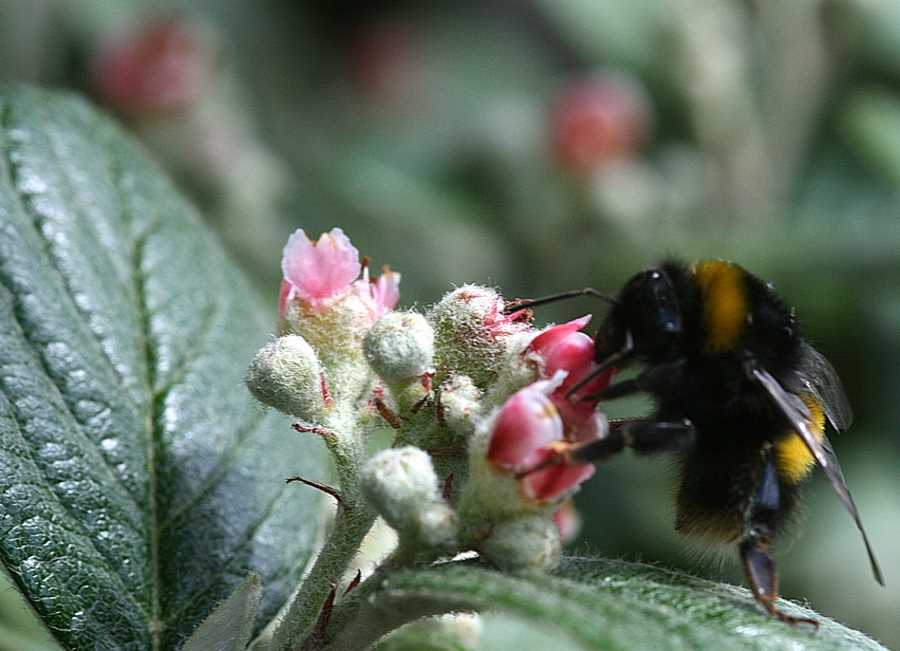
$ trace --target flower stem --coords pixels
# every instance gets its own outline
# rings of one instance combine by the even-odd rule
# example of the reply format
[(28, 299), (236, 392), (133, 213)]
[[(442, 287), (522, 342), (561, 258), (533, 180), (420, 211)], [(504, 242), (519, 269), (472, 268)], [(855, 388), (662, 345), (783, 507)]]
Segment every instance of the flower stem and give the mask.
[(338, 510), (333, 529), (312, 568), (265, 648), (272, 651), (291, 651), (302, 648), (305, 641), (312, 633), (323, 605), (337, 578), (341, 576), (358, 551), (363, 539), (373, 524), (376, 515), (360, 500), (356, 500), (350, 508), (343, 506)]
[(254, 648), (260, 651), (293, 651), (305, 648), (316, 632), (315, 627), (328, 596), (357, 553), (363, 540), (374, 522), (376, 515), (362, 497), (359, 484), (359, 470), (363, 456), (363, 443), (351, 427), (343, 428), (346, 423), (340, 420), (340, 414), (336, 414), (331, 425), (339, 425), (330, 429), (337, 432), (348, 431), (353, 433), (349, 436), (338, 435), (324, 439), (335, 462), (341, 497), (333, 526), (311, 570), (268, 639), (259, 639)]
[(416, 599), (404, 604), (401, 608), (393, 607), (399, 605), (382, 590), (388, 583), (392, 573), (402, 568), (426, 565), (434, 559), (435, 554), (424, 553), (420, 550), (405, 548), (401, 546), (366, 581), (351, 593), (334, 610), (329, 627), (330, 635), (326, 635), (321, 648), (327, 651), (361, 651), (368, 648), (383, 636), (411, 622), (423, 617), (448, 613), (453, 610), (452, 605), (438, 600)]

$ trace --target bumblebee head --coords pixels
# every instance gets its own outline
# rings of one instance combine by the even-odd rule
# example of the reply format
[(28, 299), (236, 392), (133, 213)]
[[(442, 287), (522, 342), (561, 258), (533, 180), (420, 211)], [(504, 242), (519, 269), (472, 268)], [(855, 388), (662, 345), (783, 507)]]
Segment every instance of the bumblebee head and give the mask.
[(601, 363), (613, 354), (624, 353), (626, 359), (631, 357), (644, 358), (657, 356), (670, 348), (682, 334), (682, 315), (672, 282), (662, 269), (652, 268), (635, 275), (626, 283), (609, 315), (598, 331), (595, 338), (596, 360)]

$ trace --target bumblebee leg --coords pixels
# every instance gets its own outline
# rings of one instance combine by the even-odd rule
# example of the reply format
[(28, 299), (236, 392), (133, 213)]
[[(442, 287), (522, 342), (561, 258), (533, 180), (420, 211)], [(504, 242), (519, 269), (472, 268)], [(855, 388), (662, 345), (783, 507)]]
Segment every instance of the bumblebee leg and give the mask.
[(810, 624), (818, 630), (819, 622), (811, 618), (796, 617), (783, 612), (776, 607), (775, 602), (778, 597), (778, 582), (776, 566), (774, 561), (769, 553), (771, 542), (771, 534), (762, 529), (753, 529), (749, 535), (740, 543), (739, 549), (744, 571), (752, 593), (756, 601), (766, 610), (769, 615), (789, 624)]
[(809, 624), (818, 629), (819, 624), (816, 620), (788, 615), (777, 608), (774, 603), (778, 597), (778, 580), (775, 562), (769, 553), (774, 537), (773, 524), (782, 504), (778, 482), (772, 458), (771, 447), (763, 450), (764, 466), (756, 490), (752, 507), (747, 517), (746, 530), (748, 532), (739, 544), (739, 551), (745, 575), (754, 598), (771, 616), (790, 624)]
[(630, 448), (641, 454), (649, 454), (677, 450), (691, 445), (695, 437), (694, 425), (688, 420), (676, 421), (624, 420), (611, 422), (608, 435), (601, 439), (573, 447), (569, 453), (571, 460), (578, 462), (595, 462), (604, 460), (626, 448)]
[(685, 360), (680, 359), (674, 361), (661, 364), (648, 368), (636, 377), (609, 385), (601, 391), (584, 399), (603, 401), (611, 400), (642, 392), (651, 391), (671, 381), (674, 375), (679, 371)]

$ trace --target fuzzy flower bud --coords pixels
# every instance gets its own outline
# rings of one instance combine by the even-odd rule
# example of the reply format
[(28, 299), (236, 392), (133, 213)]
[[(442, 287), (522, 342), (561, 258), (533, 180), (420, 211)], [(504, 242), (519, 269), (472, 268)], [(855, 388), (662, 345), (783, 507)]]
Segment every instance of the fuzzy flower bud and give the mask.
[(389, 385), (397, 385), (422, 376), (431, 370), (434, 352), (434, 334), (431, 327), (423, 316), (415, 312), (390, 312), (381, 317), (366, 335), (363, 344), (363, 352), (372, 369)]
[(523, 311), (507, 315), (504, 311), (505, 303), (497, 292), (488, 288), (472, 285), (466, 285), (449, 293), (430, 310), (429, 319), (434, 327), (436, 340), (435, 361), (439, 377), (459, 373), (468, 375), (479, 388), (484, 388), (493, 381), (502, 362), (511, 335), (527, 330), (527, 324), (522, 322)]
[(247, 371), (245, 382), (252, 394), (261, 402), (306, 422), (318, 422), (325, 413), (326, 404), (323, 393), (322, 371), (316, 353), (302, 337), (295, 335), (280, 337), (261, 348), (257, 353)]
[(468, 437), (475, 431), (476, 419), (481, 415), (481, 392), (467, 375), (455, 375), (442, 385), (440, 390), (443, 421), (456, 434), (463, 437)]
[(365, 464), (362, 472), (361, 483), (364, 496), (389, 525), (396, 529), (402, 540), (410, 538), (430, 546), (446, 544), (455, 538), (457, 525), (456, 514), (441, 498), (437, 479), (429, 455), (419, 448), (409, 446), (384, 450), (373, 457)]
[(529, 515), (495, 524), (486, 540), (479, 547), (479, 552), (489, 561), (501, 569), (507, 571), (530, 570), (551, 570), (558, 564), (561, 551), (560, 535), (556, 525), (552, 519), (538, 515)]

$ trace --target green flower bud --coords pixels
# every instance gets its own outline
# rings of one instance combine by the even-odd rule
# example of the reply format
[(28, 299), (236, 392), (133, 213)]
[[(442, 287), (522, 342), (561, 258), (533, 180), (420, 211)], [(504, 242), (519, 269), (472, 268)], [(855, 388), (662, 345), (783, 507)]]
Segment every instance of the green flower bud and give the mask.
[(338, 366), (355, 363), (364, 364), (361, 346), (364, 335), (371, 327), (374, 321), (371, 301), (356, 291), (348, 290), (338, 295), (328, 299), (321, 305), (314, 305), (298, 301), (289, 301), (285, 307), (282, 328), (284, 334), (295, 334), (304, 337), (318, 353), (322, 363), (330, 371)]
[(302, 336), (288, 335), (276, 339), (260, 349), (255, 356), (246, 373), (245, 382), (252, 394), (261, 402), (306, 422), (320, 422), (326, 409), (322, 386), (322, 370), (316, 353)]
[(380, 318), (366, 335), (363, 344), (363, 352), (371, 368), (389, 385), (394, 386), (422, 376), (431, 370), (434, 352), (434, 332), (424, 316), (415, 312), (389, 312)]
[(504, 313), (505, 302), (495, 290), (474, 285), (466, 285), (449, 293), (430, 310), (429, 318), (435, 330), (435, 361), (439, 382), (455, 373), (467, 374), (478, 387), (483, 389), (493, 382), (498, 368), (503, 362), (510, 335), (525, 331), (528, 326), (519, 320), (519, 314), (508, 315)]
[(361, 477), (361, 485), (364, 496), (389, 525), (396, 529), (402, 540), (413, 540), (431, 546), (446, 544), (454, 539), (456, 534), (456, 514), (441, 499), (437, 479), (429, 454), (418, 448), (409, 446), (384, 450), (372, 457), (364, 466)]
[(467, 438), (474, 432), (477, 421), (482, 411), (481, 392), (467, 375), (455, 375), (442, 385), (440, 390), (442, 413), (444, 421), (449, 428), (458, 436)]
[(479, 546), (479, 552), (489, 561), (504, 571), (531, 570), (551, 570), (559, 563), (561, 549), (561, 545), (558, 527), (549, 516), (534, 515), (513, 519), (495, 524), (487, 537)]

